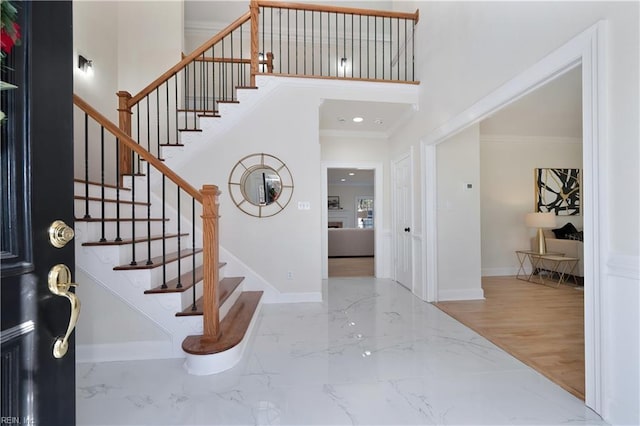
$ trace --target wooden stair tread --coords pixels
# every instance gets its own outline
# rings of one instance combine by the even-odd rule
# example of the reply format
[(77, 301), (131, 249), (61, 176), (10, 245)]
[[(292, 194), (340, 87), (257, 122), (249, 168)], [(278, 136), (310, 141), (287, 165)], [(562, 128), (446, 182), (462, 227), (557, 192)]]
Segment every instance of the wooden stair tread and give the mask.
[(182, 345), (183, 350), (189, 354), (200, 355), (209, 355), (225, 351), (235, 346), (241, 342), (246, 333), (257, 308), (263, 293), (262, 291), (248, 291), (242, 293), (230, 311), (220, 323), (221, 337), (216, 341), (201, 335), (192, 335), (185, 338)]
[(237, 100), (218, 100), (220, 101), (216, 101), (220, 104), (226, 103), (229, 104), (237, 104), (241, 103)]
[(86, 222), (103, 222), (101, 221), (108, 222), (128, 222), (137, 221), (135, 222), (143, 221), (160, 222), (165, 221), (169, 221), (168, 217), (164, 219), (160, 218), (129, 218), (87, 218), (81, 217), (83, 218), (75, 218), (75, 221)]
[[(149, 206), (150, 203), (138, 201), (123, 200), (119, 200), (107, 198), (104, 199), (104, 203), (111, 203), (132, 204), (144, 206)], [(83, 200), (95, 201), (99, 202), (103, 201), (102, 197), (87, 197), (83, 195), (74, 195), (74, 200), (80, 200), (85, 201)]]
[[(200, 266), (195, 269), (195, 281), (193, 271), (189, 271), (181, 275), (180, 280), (177, 278), (172, 279), (166, 283), (166, 288), (162, 288), (162, 286), (157, 287), (149, 290), (145, 290), (144, 294), (172, 293), (179, 292), (183, 292), (192, 287), (196, 283), (202, 281), (203, 277), (203, 268), (204, 267)], [(179, 281), (182, 287), (178, 288), (177, 285)]]
[(194, 255), (203, 251), (200, 247), (195, 249), (184, 249), (179, 252), (166, 253), (165, 257), (163, 262), (163, 255), (157, 256), (151, 259), (152, 264), (147, 265), (147, 259), (142, 259), (138, 261), (137, 265), (129, 265), (129, 264), (117, 266), (112, 269), (117, 270), (128, 270), (151, 269), (159, 267), (163, 265), (163, 263), (169, 263), (176, 261), (182, 258)]
[(118, 189), (126, 191), (130, 191), (132, 189), (124, 187), (110, 184), (103, 184), (100, 182), (92, 181), (88, 181), (81, 179), (74, 178), (74, 182), (84, 184), (94, 185), (97, 186), (104, 186), (105, 188), (109, 188)]
[(163, 147), (184, 147), (184, 144), (180, 143), (169, 143), (167, 144), (161, 144), (158, 146)]
[[(194, 285), (193, 273), (191, 270), (181, 275), (180, 282), (177, 277), (171, 280), (166, 283), (166, 288), (162, 288), (162, 285), (149, 290), (145, 290), (144, 294), (150, 294), (173, 293), (186, 291)], [(195, 271), (195, 284), (203, 280), (203, 266), (198, 266)], [(222, 268), (226, 263), (219, 262), (219, 268)], [(177, 286), (179, 281), (183, 286), (179, 288)]]
[[(135, 239), (135, 241), (132, 239), (124, 239), (120, 241), (90, 242), (86, 242), (81, 245), (84, 246), (108, 246), (125, 245), (134, 243), (144, 243), (144, 242), (161, 240), (163, 237), (162, 235), (154, 235), (150, 237), (140, 237)], [(172, 238), (188, 236), (188, 233), (182, 233), (180, 234), (166, 234), (164, 237), (167, 238)]]
[[(222, 306), (235, 290), (244, 279), (244, 277), (229, 277), (221, 280), (219, 284), (220, 293), (219, 300), (219, 306)], [(200, 297), (196, 302), (196, 310), (192, 310), (192, 306), (189, 306), (180, 312), (176, 313), (176, 316), (186, 316), (203, 315), (203, 297)]]
[(210, 113), (217, 114), (219, 110), (196, 109), (198, 108), (194, 109), (177, 109), (178, 112), (198, 113)]
[(258, 88), (258, 86), (236, 86), (236, 89), (250, 89), (257, 90)]
[(190, 129), (184, 128), (186, 129), (178, 129), (179, 132), (202, 132), (202, 129)]

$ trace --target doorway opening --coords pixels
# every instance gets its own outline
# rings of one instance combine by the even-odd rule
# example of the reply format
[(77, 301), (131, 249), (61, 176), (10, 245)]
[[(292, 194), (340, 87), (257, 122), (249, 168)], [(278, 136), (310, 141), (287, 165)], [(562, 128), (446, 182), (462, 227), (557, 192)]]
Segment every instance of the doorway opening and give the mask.
[(606, 206), (606, 194), (599, 191), (603, 187), (603, 177), (600, 173), (605, 160), (599, 155), (602, 135), (606, 134), (605, 105), (603, 98), (605, 80), (602, 73), (606, 56), (604, 49), (604, 24), (600, 22), (574, 38), (539, 62), (428, 135), (422, 141), (423, 163), (433, 167), (425, 171), (423, 192), (427, 207), (423, 221), (431, 240), (424, 243), (427, 272), (424, 283), (429, 301), (445, 301), (439, 281), (440, 250), (438, 246), (439, 215), (436, 206), (437, 145), (476, 124), (502, 107), (509, 104), (558, 76), (580, 65), (582, 69), (583, 155), (583, 173), (584, 243), (584, 305), (585, 375), (585, 404), (598, 412), (602, 412), (602, 361), (598, 355), (602, 347), (600, 331), (603, 322), (601, 314), (602, 304), (599, 272), (604, 262), (604, 251), (600, 244), (604, 222), (602, 206)]
[(375, 275), (375, 231), (376, 221), (375, 198), (375, 170), (359, 168), (327, 168), (327, 255), (328, 277), (370, 277)]

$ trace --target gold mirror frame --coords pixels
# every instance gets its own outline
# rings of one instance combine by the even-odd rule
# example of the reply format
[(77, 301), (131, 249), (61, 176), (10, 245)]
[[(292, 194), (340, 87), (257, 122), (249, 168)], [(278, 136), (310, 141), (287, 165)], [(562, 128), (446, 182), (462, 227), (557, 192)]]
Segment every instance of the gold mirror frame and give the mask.
[[(228, 186), (231, 197), (236, 206), (245, 213), (251, 216), (262, 218), (273, 216), (281, 211), (288, 205), (291, 200), (294, 187), (292, 175), (286, 164), (276, 157), (272, 155), (264, 153), (249, 154), (236, 163), (229, 176)], [(279, 177), (281, 188), (280, 193), (276, 199), (269, 204), (264, 204), (256, 203), (249, 199), (246, 192), (245, 185), (248, 178), (255, 170), (266, 169), (271, 170)]]

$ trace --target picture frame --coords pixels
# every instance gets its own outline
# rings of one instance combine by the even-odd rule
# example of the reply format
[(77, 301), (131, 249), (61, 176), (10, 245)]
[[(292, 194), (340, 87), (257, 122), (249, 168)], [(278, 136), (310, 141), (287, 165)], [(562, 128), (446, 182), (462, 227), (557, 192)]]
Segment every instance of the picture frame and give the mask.
[(574, 216), (581, 215), (581, 170), (574, 168), (535, 168), (534, 173), (535, 197), (534, 211), (539, 212), (553, 212), (558, 216)]
[(339, 196), (328, 196), (328, 209), (337, 210), (335, 209), (340, 209), (340, 200)]

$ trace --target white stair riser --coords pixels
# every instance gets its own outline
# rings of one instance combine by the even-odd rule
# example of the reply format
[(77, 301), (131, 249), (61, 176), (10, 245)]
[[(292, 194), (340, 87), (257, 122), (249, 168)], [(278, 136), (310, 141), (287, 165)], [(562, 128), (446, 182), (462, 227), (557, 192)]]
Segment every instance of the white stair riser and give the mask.
[[(90, 200), (88, 204), (88, 213), (93, 218), (102, 218), (100, 217), (113, 218), (118, 217), (117, 203), (104, 201), (104, 217), (102, 211), (103, 206), (101, 201), (96, 201)], [(75, 217), (79, 218), (83, 218), (87, 211), (87, 206), (85, 200), (80, 200), (76, 199), (74, 203), (75, 209)], [(119, 217), (124, 218), (128, 218), (132, 217), (132, 204), (124, 203), (120, 203)], [(146, 205), (133, 205), (136, 218), (146, 218), (148, 214), (148, 209)]]
[[(120, 236), (123, 240), (131, 238), (133, 229), (135, 226), (135, 234), (136, 238), (145, 237), (149, 234), (148, 229), (149, 222), (143, 221), (136, 221), (134, 226), (132, 221), (120, 221)], [(102, 222), (86, 222), (87, 226), (83, 242), (95, 242), (99, 241), (102, 235)], [(105, 239), (109, 241), (114, 241), (117, 235), (117, 222), (105, 222)], [(151, 231), (151, 235), (162, 235), (163, 223), (158, 221), (150, 222)], [(165, 222), (165, 233), (176, 233), (175, 227), (171, 226), (170, 222)]]
[[(193, 288), (191, 288), (186, 291), (182, 293), (180, 293), (181, 297), (181, 311), (182, 311), (192, 306), (194, 298), (193, 293)], [(203, 296), (203, 290), (204, 286), (202, 281), (199, 281), (195, 287), (195, 300)]]
[[(180, 269), (180, 274), (184, 274), (193, 270), (193, 256), (189, 256), (176, 261), (166, 264), (164, 267), (160, 266), (148, 270), (150, 273), (150, 285), (147, 289), (155, 288), (163, 283), (163, 274), (167, 281), (177, 277), (179, 269)], [(195, 255), (195, 264), (197, 268), (202, 264), (202, 252)], [(145, 265), (146, 261), (146, 255), (144, 258), (138, 259), (138, 265)], [(124, 271), (116, 271), (120, 273)], [(177, 267), (180, 263), (180, 268)]]
[[(90, 184), (87, 189), (84, 183), (74, 182), (74, 195), (85, 197), (88, 189), (89, 197), (93, 197), (102, 198), (102, 187), (97, 185)], [(104, 189), (104, 197), (110, 199), (117, 199), (119, 191), (119, 199), (127, 201), (130, 201), (132, 196), (132, 191), (125, 189), (118, 190), (114, 188), (106, 187)]]
[(219, 314), (221, 320), (227, 315), (231, 308), (235, 303), (240, 296), (243, 290), (243, 283), (240, 283), (231, 295), (230, 295), (222, 306), (220, 306)]
[[(146, 260), (150, 257), (153, 258), (157, 256), (161, 256), (163, 252), (163, 241), (161, 240), (152, 240), (150, 246), (148, 242), (141, 242), (134, 244), (126, 244), (117, 246), (119, 250), (119, 254), (120, 264), (127, 264), (134, 258), (133, 254), (135, 249), (135, 258), (138, 260)], [(180, 244), (178, 244), (178, 238), (168, 238), (164, 240), (164, 253), (170, 253), (178, 251), (178, 247), (182, 250), (191, 248), (191, 240), (187, 241), (186, 237), (180, 238)], [(149, 257), (149, 247), (151, 252)]]

